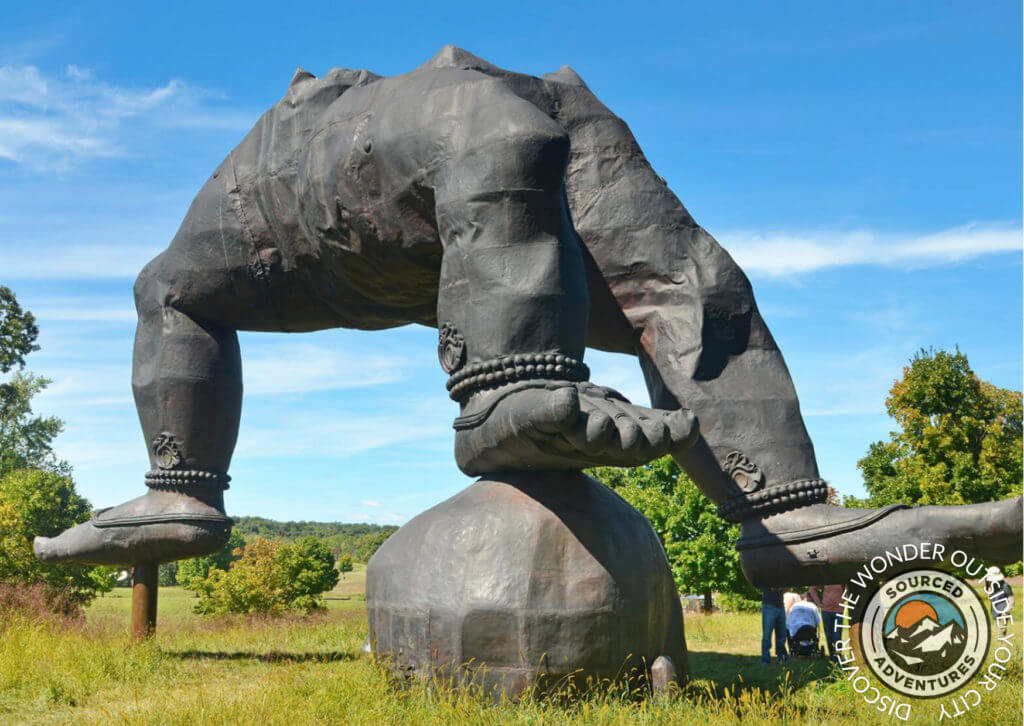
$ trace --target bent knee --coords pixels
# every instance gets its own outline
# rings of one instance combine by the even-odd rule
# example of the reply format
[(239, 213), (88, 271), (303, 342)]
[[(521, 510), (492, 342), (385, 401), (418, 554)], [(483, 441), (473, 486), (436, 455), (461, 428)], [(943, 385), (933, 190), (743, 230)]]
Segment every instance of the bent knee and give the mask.
[(133, 287), (133, 291), (136, 310), (140, 317), (166, 304), (169, 286), (164, 282), (163, 270), (165, 265), (166, 252), (159, 255), (145, 265), (136, 278)]
[(170, 247), (145, 265), (136, 278), (133, 288), (136, 310), (140, 318), (171, 308), (198, 319), (213, 318), (211, 307), (222, 304), (220, 300), (234, 289), (219, 270), (204, 270), (201, 263), (197, 263)]
[(480, 83), (475, 106), (478, 113), (470, 115), (460, 127), (452, 141), (452, 165), (456, 171), (449, 181), (459, 186), (473, 185), (479, 190), (517, 188), (561, 188), (569, 160), (570, 140), (566, 130), (532, 104), (516, 96), (501, 84)]

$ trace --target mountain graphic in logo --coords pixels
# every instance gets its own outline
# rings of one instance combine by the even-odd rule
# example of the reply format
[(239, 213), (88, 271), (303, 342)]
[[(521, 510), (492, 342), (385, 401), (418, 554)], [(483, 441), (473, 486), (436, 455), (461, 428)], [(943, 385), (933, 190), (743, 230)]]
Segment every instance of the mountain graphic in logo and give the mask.
[(913, 698), (939, 698), (967, 685), (984, 664), (992, 638), (987, 612), (987, 604), (968, 582), (942, 570), (922, 568), (899, 573), (879, 585), (864, 607), (859, 638), (866, 666), (889, 690)]
[(912, 596), (899, 603), (887, 620), (891, 626), (884, 634), (884, 648), (893, 661), (907, 672), (923, 676), (934, 675), (945, 671), (956, 663), (965, 650), (967, 639), (962, 617), (956, 608), (942, 607), (944, 617), (940, 618), (932, 602), (934, 596), (926, 598)]

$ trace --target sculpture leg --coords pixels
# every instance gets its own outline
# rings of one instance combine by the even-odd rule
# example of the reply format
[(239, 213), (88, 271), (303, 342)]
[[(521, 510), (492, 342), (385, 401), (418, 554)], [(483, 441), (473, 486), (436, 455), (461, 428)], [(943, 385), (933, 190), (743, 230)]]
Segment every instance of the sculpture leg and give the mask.
[[(693, 241), (689, 259), (710, 264), (703, 272), (717, 271), (716, 280), (737, 299), (731, 303), (718, 302), (721, 290), (709, 285), (697, 301), (698, 325), (694, 328), (694, 313), (673, 303), (670, 285), (656, 311), (647, 314), (640, 340), (640, 356), (654, 405), (667, 409), (682, 401), (699, 415), (703, 440), (676, 457), (718, 505), (720, 514), (729, 521), (742, 523), (742, 538), (737, 544), (745, 574), (759, 588), (844, 582), (874, 556), (906, 542), (936, 542), (1000, 564), (1017, 561), (1021, 551), (1022, 505), (1021, 498), (969, 506), (909, 508), (896, 506), (875, 510), (848, 509), (827, 504), (828, 484), (819, 477), (813, 449), (800, 414), (798, 400), (782, 356), (756, 308), (744, 276), (708, 235), (699, 228), (683, 237)], [(700, 355), (686, 359), (678, 350), (701, 350)], [(688, 290), (679, 298), (692, 299)]]
[(696, 433), (692, 418), (686, 411), (657, 411), (634, 406), (611, 390), (585, 383), (588, 373), (582, 360), (586, 337), (588, 302), (581, 248), (570, 221), (564, 194), (564, 176), (569, 148), (565, 131), (531, 105), (512, 95), (499, 84), (475, 84), (480, 97), (460, 133), (472, 144), (457, 151), (436, 192), (437, 222), (444, 248), (438, 304), (442, 364), (450, 374), (449, 394), (463, 406), (456, 423), (456, 462), (468, 474), (521, 469), (575, 469), (598, 464), (637, 465), (689, 445)]
[(127, 565), (162, 562), (207, 554), (221, 548), (230, 534), (231, 521), (224, 512), (223, 492), (238, 430), (242, 391), (241, 365), (236, 328), (281, 329), (282, 321), (264, 285), (251, 274), (252, 246), (236, 214), (225, 180), (226, 161), (199, 192), (170, 247), (144, 268), (134, 286), (138, 321), (135, 341), (132, 384), (151, 469), (145, 476), (148, 493), (124, 504), (96, 512), (91, 520), (50, 539), (36, 538), (35, 553), (42, 560)]
[(819, 477), (814, 451), (800, 413), (798, 399), (783, 357), (758, 311), (749, 281), (729, 255), (696, 222), (647, 162), (626, 125), (599, 102), (574, 74), (562, 72), (549, 77), (560, 96), (559, 119), (571, 131), (573, 155), (568, 172), (569, 201), (577, 231), (592, 258), (590, 342), (597, 347), (639, 354), (654, 407), (669, 409), (686, 406), (699, 417), (701, 437), (693, 446), (674, 455), (728, 521), (743, 522), (743, 536), (738, 545), (746, 575), (758, 587), (841, 582), (869, 558), (891, 547), (914, 539), (942, 543), (998, 563), (1013, 562), (1021, 557), (1022, 499), (960, 507), (890, 508), (879, 510), (850, 510), (825, 504), (827, 485)]
[(133, 373), (133, 389), (152, 468), (146, 476), (147, 494), (121, 505), (97, 512), (91, 521), (74, 527), (53, 539), (37, 538), (35, 545), (37, 556), (46, 561), (70, 560), (104, 564), (156, 563), (206, 554), (222, 547), (231, 531), (231, 520), (224, 514), (223, 491), (227, 486), (227, 471), (238, 431), (242, 389), (240, 355), (235, 331), (200, 321), (164, 304), (168, 288), (163, 261), (159, 258), (143, 272), (136, 286), (138, 316)]

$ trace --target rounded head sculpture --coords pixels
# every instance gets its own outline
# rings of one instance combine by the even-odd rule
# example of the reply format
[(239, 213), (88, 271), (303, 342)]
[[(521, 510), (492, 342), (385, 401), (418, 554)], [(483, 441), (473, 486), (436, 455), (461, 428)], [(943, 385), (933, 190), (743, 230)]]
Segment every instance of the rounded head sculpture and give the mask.
[(404, 677), (447, 677), (460, 684), (476, 683), (495, 695), (517, 696), (534, 686), (544, 689), (573, 680), (579, 686), (605, 681), (643, 679), (658, 656), (669, 656), (680, 674), (687, 672), (681, 606), (662, 546), (647, 520), (616, 494), (585, 474), (571, 472), (520, 472), (483, 478), (453, 497), (418, 516), (393, 535), (372, 558), (367, 571), (367, 602), (374, 653), (388, 664), (394, 674)]

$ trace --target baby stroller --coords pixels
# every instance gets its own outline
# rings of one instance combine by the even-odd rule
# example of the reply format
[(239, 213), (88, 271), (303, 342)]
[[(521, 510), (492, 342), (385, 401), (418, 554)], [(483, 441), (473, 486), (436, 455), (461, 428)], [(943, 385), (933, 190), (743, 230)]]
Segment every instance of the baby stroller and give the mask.
[(794, 635), (788, 636), (788, 645), (791, 656), (810, 658), (814, 659), (820, 657), (824, 657), (824, 648), (819, 645), (818, 632), (818, 627), (811, 625), (804, 625), (798, 629)]

